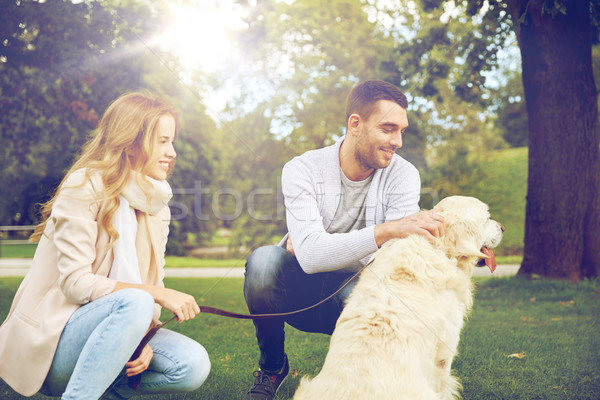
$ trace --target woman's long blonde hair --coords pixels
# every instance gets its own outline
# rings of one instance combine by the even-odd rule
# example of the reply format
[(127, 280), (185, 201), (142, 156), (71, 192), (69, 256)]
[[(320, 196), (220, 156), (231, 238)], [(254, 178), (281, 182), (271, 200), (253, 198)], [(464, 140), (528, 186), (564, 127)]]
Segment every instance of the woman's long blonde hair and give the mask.
[[(137, 92), (133, 92), (121, 96), (111, 103), (105, 112), (94, 134), (83, 147), (81, 154), (65, 175), (52, 199), (43, 205), (41, 213), (42, 221), (36, 228), (30, 239), (38, 242), (44, 231), (54, 203), (64, 183), (73, 172), (85, 168), (87, 181), (93, 172), (99, 171), (101, 175), (104, 186), (103, 200), (108, 202), (105, 212), (99, 217), (102, 227), (106, 230), (113, 241), (117, 238), (118, 234), (112, 223), (113, 217), (119, 206), (118, 198), (129, 178), (132, 170), (137, 170), (144, 174), (156, 143), (159, 132), (159, 118), (164, 115), (171, 115), (175, 120), (176, 126), (175, 135), (177, 135), (179, 124), (177, 112), (168, 104), (158, 97)], [(128, 154), (137, 154), (133, 160)], [(172, 162), (170, 168), (174, 167)]]

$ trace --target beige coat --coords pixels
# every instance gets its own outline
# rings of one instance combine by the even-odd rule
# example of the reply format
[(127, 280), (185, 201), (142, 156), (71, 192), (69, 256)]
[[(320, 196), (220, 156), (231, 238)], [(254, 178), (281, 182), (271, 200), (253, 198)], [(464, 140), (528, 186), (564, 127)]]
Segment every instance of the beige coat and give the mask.
[[(73, 312), (81, 305), (99, 298), (113, 291), (117, 281), (107, 278), (113, 258), (108, 234), (101, 225), (98, 218), (106, 204), (101, 199), (103, 185), (100, 176), (96, 174), (81, 186), (85, 176), (82, 170), (71, 175), (61, 190), (54, 204), (50, 218), (33, 259), (32, 265), (17, 292), (7, 318), (0, 327), (0, 377), (21, 395), (30, 396), (39, 391), (47, 375), (62, 331)], [(164, 275), (164, 254), (168, 233), (170, 214), (167, 206), (154, 216), (136, 210), (138, 225), (136, 247), (143, 283), (162, 286)], [(157, 304), (155, 319), (160, 315), (160, 308)]]

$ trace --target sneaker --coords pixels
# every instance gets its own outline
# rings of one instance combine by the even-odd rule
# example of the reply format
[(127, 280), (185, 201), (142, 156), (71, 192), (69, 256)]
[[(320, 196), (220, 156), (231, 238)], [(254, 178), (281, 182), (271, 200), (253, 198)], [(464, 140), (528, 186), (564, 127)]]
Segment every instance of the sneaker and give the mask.
[(253, 375), (255, 379), (253, 384), (246, 396), (244, 400), (271, 400), (275, 398), (279, 388), (288, 375), (289, 369), (289, 364), (286, 354), (284, 357), (284, 364), (279, 372), (273, 373), (261, 370), (254, 371)]

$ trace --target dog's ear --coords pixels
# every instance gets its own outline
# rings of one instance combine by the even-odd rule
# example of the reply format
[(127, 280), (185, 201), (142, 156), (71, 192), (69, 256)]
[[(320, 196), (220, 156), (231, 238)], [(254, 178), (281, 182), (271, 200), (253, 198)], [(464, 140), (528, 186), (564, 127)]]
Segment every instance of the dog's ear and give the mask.
[(480, 246), (477, 244), (481, 242), (481, 235), (478, 231), (478, 226), (475, 220), (460, 218), (456, 214), (448, 212), (444, 212), (445, 226), (446, 230), (445, 234), (441, 239), (442, 244), (446, 249), (449, 255), (455, 257), (474, 257), (488, 258), (481, 251)]

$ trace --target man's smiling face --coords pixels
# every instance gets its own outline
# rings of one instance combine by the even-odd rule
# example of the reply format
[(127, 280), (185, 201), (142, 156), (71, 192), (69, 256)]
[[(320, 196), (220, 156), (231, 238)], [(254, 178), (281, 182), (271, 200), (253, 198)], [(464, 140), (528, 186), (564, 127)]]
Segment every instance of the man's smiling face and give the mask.
[(367, 120), (361, 120), (361, 131), (355, 151), (355, 158), (361, 166), (362, 170), (385, 168), (389, 165), (397, 148), (402, 148), (402, 134), (408, 127), (408, 120), (406, 110), (393, 101), (381, 100), (377, 102), (373, 111)]

